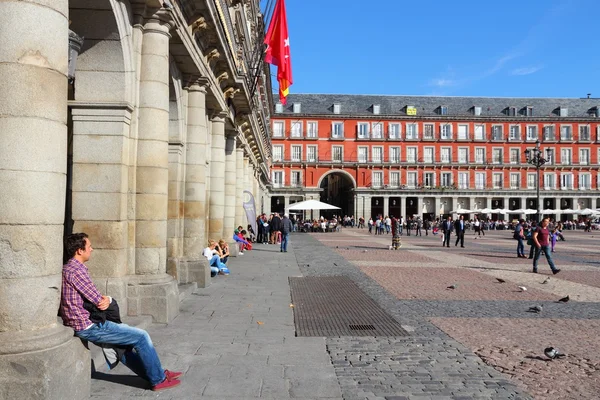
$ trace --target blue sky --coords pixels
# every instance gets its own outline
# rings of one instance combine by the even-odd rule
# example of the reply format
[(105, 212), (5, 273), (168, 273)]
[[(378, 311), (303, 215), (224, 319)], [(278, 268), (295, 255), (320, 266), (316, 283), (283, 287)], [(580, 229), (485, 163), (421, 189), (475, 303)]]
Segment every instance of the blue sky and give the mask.
[(290, 88), (291, 93), (325, 93), (358, 94), (541, 97), (585, 97), (587, 93), (600, 98), (600, 36), (595, 19), (600, 15), (600, 0), (414, 0), (286, 0), (294, 84)]

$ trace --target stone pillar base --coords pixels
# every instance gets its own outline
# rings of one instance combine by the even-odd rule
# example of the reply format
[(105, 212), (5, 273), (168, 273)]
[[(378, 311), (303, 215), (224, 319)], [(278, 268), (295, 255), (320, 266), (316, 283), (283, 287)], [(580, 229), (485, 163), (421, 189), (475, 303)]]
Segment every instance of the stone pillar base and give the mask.
[(179, 264), (178, 277), (179, 275), (179, 283), (184, 284), (196, 282), (199, 288), (205, 288), (209, 286), (211, 282), (211, 276), (210, 267), (207, 259), (203, 257), (198, 260), (187, 260), (183, 259)]
[(179, 309), (179, 294), (177, 282), (173, 277), (167, 274), (162, 274), (158, 275), (139, 275), (131, 276), (128, 283), (127, 298), (127, 314), (131, 316), (144, 315), (151, 315), (154, 322), (163, 323), (169, 323), (178, 315)]
[[(38, 399), (43, 400), (88, 399), (90, 395), (91, 364), (89, 351), (85, 348), (80, 339), (73, 337), (73, 330), (60, 326), (51, 329), (34, 332), (28, 332), (25, 340), (19, 339), (20, 333), (10, 332), (11, 338), (0, 336), (0, 399)], [(12, 353), (6, 353), (7, 349), (11, 349)]]
[(239, 245), (237, 242), (233, 241), (232, 241), (228, 243), (229, 247), (229, 252), (231, 257), (237, 257), (239, 253)]

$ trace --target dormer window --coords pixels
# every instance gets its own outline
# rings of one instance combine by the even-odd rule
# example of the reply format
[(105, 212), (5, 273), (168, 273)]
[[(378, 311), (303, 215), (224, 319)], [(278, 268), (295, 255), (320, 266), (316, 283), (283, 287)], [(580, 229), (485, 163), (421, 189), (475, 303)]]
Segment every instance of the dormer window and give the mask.
[(448, 107), (446, 106), (440, 106), (439, 109), (439, 114), (442, 115), (447, 115), (448, 113)]
[(596, 117), (600, 117), (600, 106), (596, 106), (595, 111), (595, 115)]
[(341, 105), (339, 104), (333, 104), (333, 113), (336, 114), (340, 114), (341, 110)]
[(474, 106), (473, 109), (473, 114), (476, 116), (480, 116), (482, 112), (482, 107), (478, 106)]
[(506, 115), (509, 116), (517, 116), (517, 108), (513, 106), (509, 106), (511, 107), (507, 107), (506, 111)]
[(417, 115), (417, 110), (415, 106), (406, 106), (406, 114), (409, 115), (413, 116)]
[(301, 112), (301, 103), (294, 103), (293, 106), (293, 113), (297, 113), (296, 114)]
[(276, 113), (282, 113), (283, 111), (283, 104), (281, 103), (276, 103), (275, 110)]
[(562, 117), (567, 117), (568, 115), (568, 108), (566, 107), (559, 107), (559, 116)]
[(374, 104), (373, 107), (373, 114), (378, 115), (380, 114), (380, 105), (378, 104)]
[(533, 117), (534, 115), (534, 110), (532, 106), (527, 106), (525, 110), (525, 115), (528, 117)]

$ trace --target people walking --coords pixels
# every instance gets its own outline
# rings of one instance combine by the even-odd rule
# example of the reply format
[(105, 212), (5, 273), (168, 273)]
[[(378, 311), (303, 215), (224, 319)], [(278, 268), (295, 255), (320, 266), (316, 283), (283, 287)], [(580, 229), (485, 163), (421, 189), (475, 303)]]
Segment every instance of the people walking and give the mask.
[(524, 226), (525, 222), (522, 218), (515, 228), (513, 235), (513, 239), (517, 240), (517, 257), (520, 258), (525, 258), (524, 251), (524, 243), (525, 237)]
[(543, 252), (550, 267), (553, 273), (556, 274), (560, 272), (560, 269), (556, 268), (551, 255), (549, 239), (550, 239), (550, 232), (548, 228), (549, 220), (548, 218), (543, 218), (539, 227), (534, 231), (533, 236), (533, 240), (535, 244), (536, 249), (535, 254), (533, 261), (533, 272), (538, 274), (538, 261), (542, 252)]
[(459, 219), (456, 220), (454, 224), (454, 228), (456, 237), (455, 247), (457, 246), (460, 241), (460, 243), (462, 248), (464, 248), (464, 239), (465, 229), (464, 216), (460, 215)]
[(443, 236), (444, 234), (443, 242), (443, 246), (450, 247), (450, 237), (453, 227), (452, 221), (452, 217), (450, 216), (449, 216), (446, 221), (443, 222), (442, 226)]
[(391, 221), (392, 242), (392, 246), (390, 247), (394, 249), (394, 250), (398, 250), (401, 246), (400, 237), (400, 223), (398, 219), (392, 216)]
[(280, 248), (280, 252), (287, 252), (287, 248), (289, 241), (289, 236), (293, 229), (293, 226), (290, 219), (289, 219), (287, 214), (284, 214), (283, 218), (281, 221), (281, 230), (282, 238)]
[(416, 220), (415, 224), (416, 224), (415, 236), (422, 236), (422, 221), (420, 217), (419, 216)]

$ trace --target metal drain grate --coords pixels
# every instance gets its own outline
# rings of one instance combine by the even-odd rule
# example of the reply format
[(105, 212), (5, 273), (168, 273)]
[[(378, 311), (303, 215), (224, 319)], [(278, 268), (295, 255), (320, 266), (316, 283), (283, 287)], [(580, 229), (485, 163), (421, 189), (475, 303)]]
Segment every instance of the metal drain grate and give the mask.
[(407, 336), (408, 334), (401, 326), (369, 297), (349, 278), (342, 276), (334, 276), (330, 277), (289, 277), (292, 300), (294, 307), (294, 320), (297, 336)]

